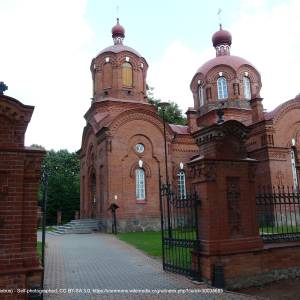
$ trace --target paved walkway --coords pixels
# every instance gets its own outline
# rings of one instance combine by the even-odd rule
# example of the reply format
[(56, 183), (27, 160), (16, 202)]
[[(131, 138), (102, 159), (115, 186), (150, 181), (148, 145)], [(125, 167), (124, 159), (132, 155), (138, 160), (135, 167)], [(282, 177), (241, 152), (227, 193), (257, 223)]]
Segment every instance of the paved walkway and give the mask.
[[(198, 289), (208, 288), (202, 284), (195, 284), (186, 278), (182, 276), (170, 273), (164, 272), (160, 261), (151, 258), (132, 247), (121, 241), (112, 235), (97, 233), (92, 234), (75, 234), (55, 236), (47, 234), (45, 288), (55, 290), (57, 289), (57, 293), (51, 293), (43, 298), (47, 300), (57, 300), (66, 299), (70, 300), (103, 299), (111, 300), (120, 299), (161, 299), (237, 299), (246, 300), (255, 298), (238, 294), (227, 293), (217, 294), (210, 294), (202, 292), (192, 293)], [(179, 294), (181, 288), (183, 293)], [(144, 290), (138, 292), (133, 290)], [(156, 291), (161, 293), (157, 295)]]

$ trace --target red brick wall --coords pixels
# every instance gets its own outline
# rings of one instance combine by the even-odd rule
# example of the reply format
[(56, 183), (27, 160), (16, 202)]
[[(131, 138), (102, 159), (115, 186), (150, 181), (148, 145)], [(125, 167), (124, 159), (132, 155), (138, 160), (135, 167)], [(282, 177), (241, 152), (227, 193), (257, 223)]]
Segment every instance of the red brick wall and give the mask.
[[(37, 257), (36, 250), (37, 214), (37, 195), (39, 186), (41, 161), (45, 151), (33, 149), (25, 148), (23, 143), (25, 132), (33, 110), (33, 107), (23, 105), (16, 100), (5, 96), (0, 97), (0, 106), (8, 107), (16, 112), (13, 115), (0, 113), (0, 119), (4, 120), (9, 118), (9, 122), (0, 123), (0, 288), (25, 288), (30, 286), (34, 283), (40, 284), (41, 268)], [(24, 295), (13, 295), (3, 299), (25, 299)]]
[(216, 256), (201, 256), (201, 271), (203, 279), (211, 283), (213, 279), (213, 268), (215, 264), (222, 265), (224, 266), (225, 283), (227, 288), (239, 288), (257, 285), (261, 285), (270, 282), (285, 278), (292, 278), (297, 276), (296, 274), (300, 272), (300, 244), (298, 243), (283, 244), (277, 243), (278, 244), (265, 245), (264, 249), (257, 251), (247, 252), (228, 255)]
[[(89, 124), (84, 134), (81, 154), (81, 217), (86, 218), (91, 217), (92, 202), (90, 196), (90, 184), (91, 172), (95, 173), (96, 181), (97, 218), (107, 221), (110, 228), (111, 214), (108, 209), (111, 203), (115, 203), (120, 207), (117, 211), (117, 220), (119, 220), (119, 227), (127, 230), (160, 229), (159, 194), (159, 173), (165, 183), (164, 139), (163, 134), (163, 122), (157, 115), (154, 107), (149, 105), (130, 102), (123, 102), (108, 101), (99, 103), (94, 103), (86, 115)], [(170, 180), (176, 187), (177, 173), (180, 162), (186, 163), (198, 153), (198, 148), (189, 134), (174, 134), (171, 129), (167, 126), (168, 152), (168, 170)], [(146, 174), (146, 201), (136, 201), (135, 188), (135, 170), (139, 160), (143, 161)], [(145, 147), (144, 153), (138, 154), (133, 147), (138, 143), (142, 143)], [(106, 116), (102, 120), (99, 116)]]
[[(198, 210), (198, 220), (199, 238), (201, 246), (199, 253), (192, 253), (195, 264), (200, 258), (201, 274), (204, 280), (212, 283), (214, 274), (214, 265), (220, 265), (224, 266), (224, 275), (227, 288), (238, 288), (261, 284), (266, 282), (280, 279), (284, 277), (296, 277), (300, 270), (300, 243), (264, 245), (259, 235), (259, 230), (256, 218), (256, 196), (255, 192), (256, 166), (262, 166), (262, 162), (256, 162), (245, 158), (246, 150), (243, 146), (244, 140), (237, 137), (242, 137), (247, 129), (237, 122), (229, 122), (218, 126), (214, 126), (201, 130), (194, 135), (198, 142), (203, 157), (189, 164), (189, 173), (196, 190), (201, 197), (201, 206)], [(266, 145), (259, 157), (262, 161), (266, 160), (268, 164), (264, 164), (265, 167), (270, 165), (269, 175), (273, 180), (273, 172), (288, 165), (284, 158), (286, 148), (273, 147)], [(232, 145), (239, 141), (241, 152), (230, 156), (230, 152), (234, 153)], [(217, 151), (222, 144), (227, 151)], [(233, 132), (236, 140), (231, 139)], [(217, 134), (221, 132), (225, 134)]]

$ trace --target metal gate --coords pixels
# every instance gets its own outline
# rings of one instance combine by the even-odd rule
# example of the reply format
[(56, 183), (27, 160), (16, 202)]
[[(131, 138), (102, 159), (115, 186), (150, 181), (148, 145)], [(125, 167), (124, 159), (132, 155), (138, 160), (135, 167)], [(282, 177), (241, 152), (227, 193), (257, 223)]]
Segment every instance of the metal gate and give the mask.
[(197, 208), (200, 203), (200, 200), (196, 193), (185, 195), (173, 193), (169, 185), (162, 185), (160, 189), (161, 219), (162, 234), (163, 266), (164, 270), (182, 274), (194, 278), (192, 279), (201, 280), (199, 259), (193, 259), (192, 254), (193, 251), (199, 251), (198, 221)]

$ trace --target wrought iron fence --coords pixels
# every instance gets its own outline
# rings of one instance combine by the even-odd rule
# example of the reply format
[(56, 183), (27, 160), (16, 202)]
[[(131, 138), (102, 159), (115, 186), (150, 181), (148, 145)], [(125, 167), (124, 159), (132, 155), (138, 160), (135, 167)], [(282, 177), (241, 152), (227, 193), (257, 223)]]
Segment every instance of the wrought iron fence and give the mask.
[(257, 218), (261, 237), (266, 242), (285, 241), (300, 240), (300, 191), (289, 187), (259, 187), (257, 196), (256, 197), (256, 206)]
[(198, 221), (197, 210), (200, 200), (196, 193), (182, 195), (182, 194), (173, 193), (169, 185), (162, 185), (160, 191), (161, 214), (162, 228), (163, 263), (164, 270), (178, 273), (198, 279), (200, 278), (200, 268), (198, 259), (193, 258), (193, 251), (199, 251)]

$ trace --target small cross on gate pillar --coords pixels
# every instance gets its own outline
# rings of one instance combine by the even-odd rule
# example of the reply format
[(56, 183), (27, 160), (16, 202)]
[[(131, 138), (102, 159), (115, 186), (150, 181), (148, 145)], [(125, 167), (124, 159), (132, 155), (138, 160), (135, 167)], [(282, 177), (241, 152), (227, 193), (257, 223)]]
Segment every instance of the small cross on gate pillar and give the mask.
[(4, 94), (4, 90), (5, 92), (8, 88), (6, 84), (5, 86), (5, 83), (1, 81), (0, 84), (0, 94), (3, 95)]

